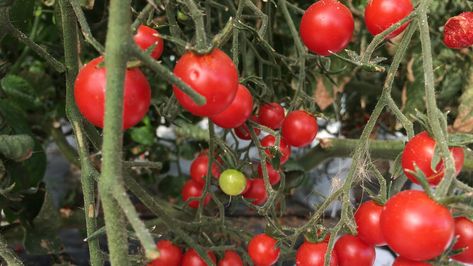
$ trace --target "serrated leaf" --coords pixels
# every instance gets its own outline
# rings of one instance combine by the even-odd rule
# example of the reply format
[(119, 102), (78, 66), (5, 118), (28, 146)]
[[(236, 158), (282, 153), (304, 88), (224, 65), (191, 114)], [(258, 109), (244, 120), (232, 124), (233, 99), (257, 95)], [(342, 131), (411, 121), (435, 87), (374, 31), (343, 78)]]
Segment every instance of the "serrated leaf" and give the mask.
[(18, 162), (23, 161), (27, 159), (31, 156), (33, 149), (34, 145), (34, 141), (31, 136), (25, 135), (0, 135), (0, 153), (7, 158)]
[(460, 146), (465, 146), (469, 144), (473, 143), (473, 134), (466, 134), (458, 133), (456, 134), (449, 134), (448, 137), (448, 145), (449, 147)]

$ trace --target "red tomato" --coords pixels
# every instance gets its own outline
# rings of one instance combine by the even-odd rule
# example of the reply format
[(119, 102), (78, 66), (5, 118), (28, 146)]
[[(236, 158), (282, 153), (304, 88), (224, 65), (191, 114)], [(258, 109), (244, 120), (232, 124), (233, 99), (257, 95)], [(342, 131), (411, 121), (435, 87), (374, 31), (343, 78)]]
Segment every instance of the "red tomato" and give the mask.
[(454, 220), (449, 210), (431, 199), (423, 191), (406, 190), (395, 195), (387, 201), (380, 218), (381, 230), (388, 245), (397, 253), (404, 258), (417, 261), (422, 261), (431, 259), (436, 257), (443, 253), (451, 242), (454, 235)]
[(258, 205), (262, 205), (267, 201), (268, 197), (268, 195), (264, 184), (264, 180), (260, 178), (256, 178), (252, 180), (248, 180), (249, 182), (247, 183), (251, 183), (249, 189), (243, 195), (243, 197), (251, 201), (252, 201), (253, 204)]
[[(325, 262), (325, 255), (327, 251), (328, 245), (326, 242), (318, 243), (304, 242), (298, 249), (296, 255), (296, 266), (323, 266)], [(338, 261), (337, 256), (333, 251), (330, 258), (330, 266), (338, 266)]]
[(255, 236), (251, 239), (248, 245), (248, 253), (252, 261), (255, 265), (268, 266), (272, 265), (276, 263), (279, 257), (280, 253), (280, 248), (276, 246), (277, 240), (263, 233)]
[(177, 62), (174, 69), (174, 74), (180, 78), (197, 92), (206, 98), (206, 103), (201, 106), (197, 105), (194, 101), (176, 86), (173, 86), (173, 90), (176, 97), (180, 104), (188, 111), (197, 116), (213, 116), (225, 110), (232, 102), (236, 94), (238, 87), (238, 72), (232, 61), (224, 52), (219, 49), (215, 48), (209, 54), (199, 55), (192, 52), (185, 53)]
[[(408, 171), (415, 172), (414, 164), (422, 171), (431, 185), (438, 185), (444, 176), (444, 165), (442, 160), (437, 164), (436, 169), (432, 169), (431, 165), (434, 155), (436, 143), (434, 139), (433, 140), (425, 130), (412, 138), (405, 146), (402, 156), (402, 165), (405, 175), (413, 182), (419, 184), (416, 177)], [(460, 174), (464, 161), (464, 152), (462, 147), (453, 147), (449, 149), (452, 152), (455, 164), (456, 174)]]
[(455, 219), (455, 235), (458, 239), (453, 248), (453, 250), (464, 249), (461, 253), (451, 257), (454, 259), (466, 263), (473, 264), (473, 222), (465, 217), (459, 217)]
[(249, 90), (244, 86), (240, 84), (238, 87), (238, 90), (234, 99), (230, 105), (222, 112), (218, 114), (211, 117), (210, 118), (212, 122), (221, 127), (226, 129), (239, 127), (248, 119), (252, 112), (253, 106), (253, 98)]
[[(196, 198), (201, 196), (203, 191), (203, 186), (192, 179), (189, 179), (184, 185), (182, 189), (181, 194), (183, 201), (187, 202), (188, 199), (192, 198)], [(199, 200), (192, 200), (188, 202), (188, 204), (191, 208), (198, 208), (199, 204)], [(212, 197), (208, 194), (207, 194), (204, 200), (204, 206), (207, 205), (211, 198)]]
[[(193, 180), (202, 185), (206, 184), (205, 183), (205, 176), (207, 176), (209, 159), (207, 154), (206, 153), (202, 153), (192, 162), (190, 170), (190, 175)], [(216, 162), (212, 163), (212, 170), (211, 170), (213, 178), (218, 178), (220, 175), (220, 170)]]
[(367, 244), (357, 237), (350, 235), (344, 235), (338, 239), (335, 245), (334, 249), (337, 255), (338, 261), (339, 266), (372, 266), (374, 263), (376, 254), (373, 246)]
[(149, 27), (144, 25), (140, 25), (138, 28), (136, 33), (133, 38), (136, 44), (144, 50), (146, 50), (153, 45), (155, 45), (155, 47), (151, 53), (151, 56), (156, 59), (157, 59), (162, 55), (164, 47), (164, 41), (159, 35), (158, 31)]
[(292, 146), (299, 147), (303, 147), (311, 144), (314, 139), (315, 139), (318, 129), (316, 118), (304, 111), (294, 111), (288, 114), (283, 123), (282, 128), (282, 135), (287, 143)]
[(397, 257), (392, 266), (433, 266), (429, 263), (416, 261), (410, 261), (412, 260), (405, 259), (401, 257)]
[(159, 258), (154, 260), (150, 263), (149, 262), (148, 266), (180, 266), (181, 261), (183, 255), (181, 249), (170, 241), (166, 240), (160, 240), (157, 244), (157, 249), (159, 250), (160, 254)]
[(218, 266), (242, 266), (244, 265), (242, 260), (240, 256), (239, 256), (237, 252), (231, 250), (227, 250), (224, 254), (224, 257), (219, 261)]
[[(206, 266), (208, 265), (198, 254), (195, 250), (191, 248), (184, 255), (182, 262), (182, 266)], [(207, 253), (211, 260), (216, 264), (217, 262), (215, 254), (211, 251), (208, 251)]]
[[(405, 17), (409, 15), (413, 10), (413, 6), (411, 0), (370, 0), (367, 5), (365, 11), (365, 22), (369, 32), (374, 35), (376, 35), (384, 31), (394, 24), (401, 20)], [(406, 29), (409, 23), (406, 23), (386, 37), (389, 39), (396, 36)]]
[[(268, 173), (269, 180), (271, 184), (271, 185), (275, 185), (279, 183), (281, 178), (281, 177), (279, 173), (280, 170), (275, 170), (271, 164), (270, 163), (266, 163), (266, 165)], [(262, 165), (260, 162), (258, 165), (258, 174), (261, 179), (263, 179)]]
[(251, 187), (252, 185), (252, 179), (247, 179), (246, 186), (242, 193), (241, 194), (243, 195), (247, 193)]
[[(243, 140), (251, 140), (251, 135), (249, 129), (249, 128), (245, 123), (240, 126), (234, 129), (234, 132), (237, 137)], [(256, 128), (254, 128), (255, 135), (258, 136), (259, 136), (260, 132), (260, 129)], [(250, 120), (255, 121), (257, 120), (255, 116), (251, 116)]]
[(447, 47), (455, 49), (459, 49), (466, 48), (473, 45), (473, 12), (464, 12), (455, 17), (449, 18), (444, 27), (444, 42)]
[[(106, 68), (97, 66), (105, 59), (101, 56), (94, 59), (81, 68), (75, 81), (74, 92), (75, 101), (78, 108), (81, 113), (89, 122), (98, 127), (103, 128), (105, 104), (106, 74)], [(151, 96), (151, 92), (149, 84), (143, 73), (138, 68), (126, 69), (124, 85), (123, 116), (123, 128), (126, 129), (136, 125), (147, 113), (149, 108)]]
[(300, 33), (302, 40), (309, 50), (314, 53), (323, 56), (327, 56), (331, 54), (331, 52), (336, 53), (344, 49), (349, 43), (352, 38), (354, 27), (354, 20), (352, 14), (348, 8), (338, 1), (332, 0), (320, 0), (309, 7), (305, 12), (302, 18), (300, 26)]
[(258, 121), (260, 124), (275, 130), (280, 128), (283, 122), (285, 116), (285, 112), (284, 109), (280, 104), (273, 102), (274, 103), (269, 103), (261, 105), (259, 110), (258, 117)]
[(368, 244), (375, 246), (381, 246), (387, 244), (381, 231), (380, 222), (380, 217), (384, 206), (381, 206), (372, 201), (367, 201), (360, 205), (356, 212), (354, 216), (357, 226), (358, 233), (358, 237)]
[[(291, 148), (282, 137), (280, 141), (279, 149), (281, 153), (280, 162), (282, 164), (286, 163), (288, 160), (291, 154)], [(275, 146), (276, 142), (276, 138), (272, 135), (268, 135), (261, 140), (261, 145), (264, 147), (270, 147)], [(271, 150), (267, 149), (265, 151), (269, 158), (272, 158)]]

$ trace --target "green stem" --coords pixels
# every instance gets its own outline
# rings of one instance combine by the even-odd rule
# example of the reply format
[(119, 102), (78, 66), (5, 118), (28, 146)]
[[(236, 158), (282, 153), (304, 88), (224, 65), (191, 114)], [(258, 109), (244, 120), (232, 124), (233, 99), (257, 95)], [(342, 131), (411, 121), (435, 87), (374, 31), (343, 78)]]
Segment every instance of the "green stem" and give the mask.
[(9, 266), (21, 266), (25, 265), (23, 263), (9, 247), (5, 239), (0, 234), (0, 255), (4, 260), (7, 264)]
[(80, 5), (80, 2), (77, 0), (69, 0), (70, 3), (73, 9), (79, 23), (82, 33), (88, 43), (89, 42), (99, 53), (103, 54), (104, 52), (104, 47), (94, 38), (86, 20), (85, 16)]
[(194, 1), (195, 0), (185, 0), (185, 4), (187, 5), (190, 15), (193, 20), (195, 24), (196, 42), (196, 47), (197, 51), (201, 51), (206, 50), (207, 46), (207, 40), (204, 21), (204, 16), (203, 12), (202, 12)]

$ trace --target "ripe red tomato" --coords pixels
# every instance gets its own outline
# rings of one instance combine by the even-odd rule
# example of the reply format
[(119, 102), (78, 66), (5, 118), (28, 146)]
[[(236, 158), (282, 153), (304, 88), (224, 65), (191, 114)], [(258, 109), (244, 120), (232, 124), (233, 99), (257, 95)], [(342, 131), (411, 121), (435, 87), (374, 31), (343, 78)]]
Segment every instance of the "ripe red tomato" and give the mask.
[[(280, 170), (275, 170), (271, 164), (270, 163), (266, 163), (266, 165), (268, 173), (269, 180), (271, 184), (271, 185), (275, 185), (279, 183), (281, 178), (281, 177), (279, 173)], [(258, 174), (261, 179), (263, 179), (262, 165), (260, 162), (258, 165)]]
[[(384, 31), (394, 24), (401, 20), (405, 17), (409, 15), (413, 10), (413, 6), (411, 0), (370, 0), (367, 5), (365, 11), (365, 22), (369, 32), (374, 35), (376, 35)], [(396, 36), (406, 29), (409, 23), (406, 23), (386, 37), (389, 39)]]
[(240, 256), (239, 256), (237, 252), (231, 250), (227, 250), (224, 254), (224, 257), (219, 261), (218, 266), (242, 266), (244, 265), (242, 260)]
[(280, 128), (283, 122), (285, 116), (285, 112), (283, 107), (279, 104), (274, 102), (270, 103), (269, 103), (261, 105), (259, 109), (258, 117), (258, 121), (260, 124), (275, 130)]
[[(74, 92), (75, 101), (78, 108), (81, 113), (89, 122), (98, 127), (103, 128), (105, 104), (106, 74), (106, 68), (97, 66), (105, 59), (101, 56), (94, 59), (81, 68), (75, 81)], [(149, 84), (143, 73), (138, 68), (126, 69), (124, 85), (123, 114), (123, 128), (126, 129), (136, 125), (146, 114), (149, 108), (151, 96), (151, 92)]]
[(221, 127), (226, 129), (239, 127), (248, 119), (252, 112), (253, 106), (253, 98), (249, 90), (244, 86), (240, 84), (235, 97), (231, 104), (222, 112), (218, 114), (211, 117), (210, 118), (212, 122)]
[(381, 206), (372, 201), (367, 201), (360, 205), (356, 212), (354, 216), (357, 226), (358, 233), (358, 237), (368, 244), (375, 246), (381, 246), (387, 244), (381, 231), (380, 222), (380, 217), (384, 206)]
[[(188, 199), (192, 198), (196, 198), (201, 196), (203, 191), (203, 185), (200, 184), (196, 182), (192, 179), (189, 179), (184, 185), (182, 189), (181, 194), (183, 201), (187, 202)], [(197, 200), (192, 200), (188, 202), (189, 207), (194, 208), (198, 208), (199, 204), (199, 200), (195, 199)], [(204, 206), (207, 205), (211, 198), (210, 194), (207, 194), (203, 202)]]
[(459, 254), (451, 257), (454, 259), (466, 263), (473, 264), (473, 222), (465, 217), (456, 217), (455, 220), (455, 235), (458, 239), (452, 250), (463, 249), (465, 250)]
[(304, 111), (298, 110), (300, 111), (294, 111), (288, 114), (283, 123), (282, 128), (282, 135), (287, 143), (292, 146), (299, 147), (303, 147), (311, 144), (315, 138), (318, 130), (317, 120), (311, 115)]
[[(191, 248), (184, 255), (182, 262), (182, 266), (208, 266), (208, 265), (198, 254), (195, 250)], [(211, 251), (208, 251), (207, 253), (211, 260), (216, 264), (217, 262), (215, 254)]]
[(183, 255), (181, 250), (178, 246), (174, 245), (171, 241), (167, 240), (160, 240), (157, 244), (157, 249), (159, 250), (160, 254), (159, 258), (154, 260), (150, 263), (149, 262), (148, 266), (180, 266), (181, 261)]
[[(444, 176), (444, 165), (442, 160), (437, 165), (435, 169), (432, 169), (431, 165), (434, 155), (436, 143), (434, 139), (433, 140), (425, 130), (412, 138), (405, 146), (402, 156), (402, 165), (405, 175), (413, 182), (419, 184), (417, 178), (412, 174), (409, 171), (415, 172), (414, 164), (422, 171), (431, 185), (438, 185)], [(453, 155), (456, 172), (456, 174), (459, 174), (462, 168), (464, 161), (464, 152), (462, 147), (453, 147), (449, 149)]]
[[(280, 159), (280, 163), (283, 164), (287, 162), (291, 154), (291, 148), (282, 137), (280, 140), (279, 149), (281, 153)], [(272, 135), (268, 135), (262, 139), (260, 144), (264, 147), (270, 147), (275, 146), (276, 142), (276, 138)], [(266, 148), (265, 153), (268, 155), (269, 159), (273, 157), (270, 150)]]
[(302, 18), (300, 26), (300, 33), (302, 40), (311, 52), (323, 56), (327, 56), (331, 54), (331, 52), (336, 53), (344, 49), (349, 43), (352, 38), (354, 27), (354, 20), (352, 14), (348, 8), (338, 1), (332, 0), (321, 0), (311, 5), (305, 12)]
[(225, 110), (232, 102), (236, 94), (238, 87), (238, 72), (232, 61), (224, 52), (219, 49), (215, 48), (209, 54), (201, 55), (191, 52), (185, 53), (177, 62), (174, 69), (174, 74), (180, 78), (197, 92), (206, 98), (206, 103), (201, 106), (197, 105), (194, 101), (176, 86), (173, 86), (173, 90), (176, 97), (180, 104), (188, 111), (197, 116), (213, 116)]
[[(296, 266), (323, 266), (325, 262), (325, 255), (327, 251), (328, 245), (326, 242), (318, 243), (304, 242), (298, 249), (296, 255)], [(333, 251), (330, 258), (330, 266), (338, 266), (338, 259), (336, 254)]]
[(444, 27), (444, 42), (446, 46), (450, 48), (457, 49), (466, 48), (473, 45), (473, 12), (464, 12), (455, 17), (449, 18)]
[(392, 266), (432, 266), (432, 264), (424, 262), (414, 261), (410, 261), (412, 260), (405, 259), (401, 257), (397, 257)]
[(432, 259), (443, 253), (451, 242), (454, 235), (454, 220), (449, 210), (431, 199), (423, 191), (406, 190), (395, 195), (387, 201), (380, 218), (381, 230), (388, 245), (397, 253), (404, 258), (417, 261), (422, 261)]
[(279, 257), (280, 253), (280, 248), (276, 246), (277, 240), (263, 233), (255, 236), (251, 239), (248, 245), (248, 253), (252, 261), (255, 265), (268, 266), (272, 265), (276, 263)]
[(357, 237), (350, 235), (344, 235), (338, 239), (336, 243), (334, 249), (337, 255), (338, 261), (338, 266), (373, 266), (376, 256), (374, 246), (369, 245), (367, 244)]
[(256, 178), (252, 180), (248, 180), (249, 186), (248, 190), (247, 191), (243, 193), (243, 197), (251, 201), (252, 201), (253, 204), (258, 205), (262, 205), (267, 201), (268, 197), (268, 195), (264, 184), (264, 180), (260, 178)]
[[(237, 137), (243, 140), (251, 140), (251, 135), (249, 129), (249, 128), (245, 123), (240, 126), (236, 128), (234, 128), (234, 132)], [(256, 128), (254, 128), (255, 135), (258, 136), (259, 136), (260, 132), (260, 129)], [(250, 119), (250, 120), (255, 121), (257, 120), (255, 116), (251, 116)]]
[[(193, 180), (202, 185), (206, 184), (205, 183), (205, 178), (207, 174), (208, 170), (208, 165), (209, 161), (208, 154), (204, 153), (200, 153), (194, 160), (191, 165), (190, 170), (190, 175)], [(212, 168), (211, 173), (214, 178), (218, 178), (220, 175), (220, 170), (218, 166), (214, 161), (212, 164)]]
[(133, 37), (134, 40), (136, 44), (144, 50), (146, 50), (153, 45), (155, 45), (155, 47), (151, 53), (151, 56), (156, 59), (157, 59), (162, 55), (164, 47), (164, 41), (159, 35), (158, 31), (149, 27), (144, 25), (140, 25), (138, 28), (136, 33)]

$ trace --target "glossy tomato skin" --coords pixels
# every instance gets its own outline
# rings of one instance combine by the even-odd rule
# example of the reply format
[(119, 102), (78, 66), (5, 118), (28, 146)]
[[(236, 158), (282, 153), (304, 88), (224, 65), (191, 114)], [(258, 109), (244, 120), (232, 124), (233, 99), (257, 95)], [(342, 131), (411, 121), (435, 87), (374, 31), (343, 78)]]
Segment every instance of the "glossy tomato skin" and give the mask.
[(247, 185), (246, 183), (247, 183), (245, 175), (241, 172), (237, 170), (233, 169), (225, 169), (227, 170), (223, 171), (219, 178), (219, 185), (222, 191), (226, 194), (232, 196), (241, 195), (239, 194), (243, 193)]
[(213, 116), (225, 110), (232, 102), (236, 94), (238, 87), (238, 73), (236, 68), (232, 61), (224, 52), (215, 47), (209, 54), (201, 55), (191, 52), (185, 53), (177, 62), (174, 69), (174, 74), (181, 79), (196, 91), (206, 98), (206, 103), (201, 106), (197, 105), (194, 101), (176, 86), (173, 86), (173, 90), (176, 97), (182, 107), (197, 116)]
[(280, 128), (282, 124), (285, 117), (285, 113), (284, 109), (280, 104), (273, 102), (271, 103), (267, 103), (260, 106), (258, 114), (258, 122), (262, 125), (270, 128), (275, 130)]
[(380, 218), (381, 229), (386, 241), (390, 248), (404, 258), (416, 261), (423, 261), (432, 259), (443, 253), (451, 242), (454, 235), (454, 220), (449, 210), (431, 199), (423, 191), (408, 190), (400, 192), (389, 199), (385, 205)]
[[(74, 90), (74, 96), (76, 104), (80, 112), (89, 122), (98, 127), (103, 128), (104, 119), (105, 103), (106, 77), (106, 71), (105, 67), (98, 67), (105, 60), (102, 56), (94, 59), (82, 67), (79, 72), (75, 81)], [(148, 111), (151, 97), (151, 90), (148, 81), (142, 72), (137, 68), (132, 68), (125, 71), (123, 110), (123, 128), (126, 129), (132, 127), (142, 120)]]
[[(251, 140), (251, 135), (249, 129), (249, 127), (245, 124), (247, 123), (243, 123), (242, 125), (236, 128), (234, 128), (234, 132), (237, 137), (243, 140)], [(260, 129), (256, 128), (253, 128), (256, 136), (259, 136), (261, 132)], [(252, 121), (257, 121), (257, 119), (255, 116), (251, 116), (249, 119)]]
[[(437, 169), (432, 169), (431, 164), (434, 156), (436, 143), (434, 139), (425, 131), (424, 131), (414, 136), (411, 140), (409, 140), (405, 147), (402, 155), (401, 162), (405, 175), (413, 182), (419, 184), (417, 178), (409, 171), (415, 172), (415, 165), (422, 171), (431, 185), (438, 185), (444, 176), (444, 166), (443, 161), (440, 161), (436, 168)], [(453, 155), (456, 173), (459, 174), (462, 168), (464, 161), (464, 152), (462, 147), (451, 147), (450, 150)]]
[(368, 244), (375, 246), (381, 246), (387, 244), (382, 233), (380, 225), (380, 217), (383, 210), (383, 206), (378, 205), (373, 201), (367, 201), (360, 205), (356, 212), (354, 216), (357, 225), (358, 237)]
[(263, 233), (255, 236), (251, 239), (248, 245), (248, 253), (252, 261), (256, 265), (267, 266), (274, 265), (277, 261), (279, 257), (280, 253), (280, 248), (276, 246), (277, 240)]
[(149, 262), (148, 266), (180, 266), (181, 261), (183, 256), (181, 249), (170, 241), (168, 240), (160, 240), (157, 244), (157, 249), (159, 250), (160, 254), (159, 258), (154, 260), (150, 263)]
[[(187, 202), (188, 199), (192, 198), (196, 198), (201, 196), (203, 191), (203, 185), (200, 184), (196, 182), (192, 179), (189, 179), (184, 185), (182, 189), (181, 194), (183, 201)], [(199, 200), (195, 199), (197, 200), (192, 200), (188, 202), (189, 207), (194, 208), (198, 208), (199, 204)], [(211, 198), (212, 197), (208, 194), (207, 194), (203, 202), (204, 206), (207, 205)]]
[(454, 259), (466, 263), (473, 264), (473, 222), (465, 217), (456, 217), (455, 220), (455, 235), (458, 239), (453, 248), (453, 250), (464, 249), (464, 251), (457, 255), (451, 257)]
[(302, 18), (300, 26), (300, 35), (303, 42), (311, 52), (323, 56), (327, 56), (331, 54), (331, 52), (336, 53), (346, 48), (350, 41), (351, 41), (354, 29), (354, 20), (352, 14), (348, 8), (337, 0), (320, 0), (311, 5), (305, 12)]
[(268, 195), (264, 184), (264, 180), (261, 178), (256, 178), (248, 181), (250, 182), (250, 186), (247, 191), (243, 193), (243, 197), (251, 201), (252, 201), (253, 204), (258, 205), (262, 205), (267, 201), (268, 197)]
[[(279, 183), (281, 178), (279, 171), (281, 170), (275, 170), (271, 164), (272, 163), (266, 163), (266, 165), (268, 173), (269, 180), (271, 184), (271, 185), (275, 185)], [(259, 177), (263, 179), (262, 163), (259, 163), (257, 168)]]
[(297, 111), (290, 112), (284, 120), (282, 127), (282, 135), (287, 143), (292, 146), (298, 147), (302, 147), (310, 145), (315, 138), (318, 130), (317, 120), (311, 115), (304, 111), (299, 110)]
[[(205, 183), (205, 178), (207, 174), (208, 170), (208, 165), (209, 161), (208, 154), (206, 153), (201, 153), (201, 154), (197, 156), (191, 164), (190, 173), (191, 178), (198, 183), (202, 185), (206, 184)], [(218, 178), (220, 175), (220, 170), (218, 166), (214, 161), (212, 164), (212, 168), (211, 173), (214, 178)]]
[[(283, 138), (280, 139), (279, 149), (281, 153), (280, 159), (280, 163), (283, 164), (287, 162), (288, 161), (291, 154), (291, 148)], [(261, 145), (264, 147), (270, 147), (275, 146), (276, 142), (276, 138), (272, 135), (268, 135), (261, 140)], [(272, 158), (271, 150), (267, 149), (265, 151), (269, 158)]]
[(146, 51), (147, 49), (153, 45), (155, 45), (155, 47), (151, 53), (151, 56), (156, 59), (157, 59), (162, 55), (164, 47), (164, 42), (162, 38), (160, 37), (158, 32), (154, 29), (144, 25), (140, 25), (137, 30), (136, 34), (133, 37), (134, 40), (136, 44), (144, 50)]
[[(365, 11), (365, 22), (369, 32), (374, 35), (376, 35), (382, 32), (387, 29), (392, 25), (401, 20), (405, 17), (409, 15), (413, 10), (413, 6), (411, 0), (370, 0), (367, 5)], [(406, 23), (386, 37), (389, 39), (392, 38), (400, 34), (407, 27), (409, 23)]]
[(228, 250), (224, 252), (224, 257), (219, 261), (218, 266), (242, 266), (244, 265), (242, 260), (238, 253), (234, 251), (230, 250)]
[(249, 90), (243, 85), (239, 84), (237, 92), (235, 97), (231, 104), (224, 110), (220, 113), (211, 117), (210, 118), (212, 122), (221, 127), (227, 129), (236, 128), (242, 125), (250, 116), (252, 112), (253, 106), (253, 98)]
[(426, 262), (414, 261), (406, 259), (401, 257), (397, 257), (392, 266), (432, 266), (432, 264)]
[[(304, 242), (298, 249), (296, 255), (296, 266), (323, 266), (325, 261), (325, 255), (327, 251), (328, 244), (324, 242), (318, 243)], [(330, 262), (330, 266), (339, 266), (337, 255), (332, 251)]]
[[(198, 254), (195, 250), (191, 248), (184, 255), (182, 262), (182, 266), (208, 266), (208, 265)], [(210, 251), (207, 252), (207, 253), (211, 260), (216, 264), (217, 262), (216, 257), (214, 253)]]
[(466, 48), (473, 45), (473, 12), (464, 12), (460, 14), (449, 19), (446, 23), (444, 27), (444, 44), (448, 47), (454, 49), (459, 49)]
[(338, 266), (373, 266), (376, 256), (374, 246), (369, 245), (364, 242), (359, 238), (352, 235), (344, 235), (338, 239), (335, 245), (334, 249), (337, 255), (338, 261)]

